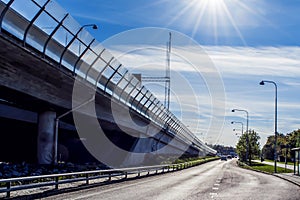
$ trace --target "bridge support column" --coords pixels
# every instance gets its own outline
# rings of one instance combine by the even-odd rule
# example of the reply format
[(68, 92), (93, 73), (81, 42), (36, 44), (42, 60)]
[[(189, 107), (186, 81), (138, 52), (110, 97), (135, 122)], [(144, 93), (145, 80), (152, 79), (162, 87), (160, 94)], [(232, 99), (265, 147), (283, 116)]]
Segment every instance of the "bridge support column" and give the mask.
[(38, 163), (41, 164), (52, 164), (53, 162), (54, 156), (53, 152), (54, 142), (55, 123), (56, 113), (52, 111), (45, 111), (47, 112), (40, 113), (38, 117), (38, 124), (37, 153)]

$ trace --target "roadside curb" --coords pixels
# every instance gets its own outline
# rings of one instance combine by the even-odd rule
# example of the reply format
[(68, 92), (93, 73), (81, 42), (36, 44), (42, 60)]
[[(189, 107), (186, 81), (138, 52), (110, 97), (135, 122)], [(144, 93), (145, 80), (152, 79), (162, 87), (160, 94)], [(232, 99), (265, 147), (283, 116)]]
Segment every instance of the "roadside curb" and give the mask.
[(300, 187), (300, 183), (294, 181), (284, 177), (276, 174), (272, 174), (272, 175), (287, 181), (296, 185)]
[(294, 181), (279, 175), (278, 174), (270, 173), (263, 171), (255, 169), (252, 168), (245, 164), (238, 161), (237, 160), (237, 165), (241, 168), (254, 171), (265, 174), (274, 176), (282, 179), (296, 185), (300, 187), (300, 183)]

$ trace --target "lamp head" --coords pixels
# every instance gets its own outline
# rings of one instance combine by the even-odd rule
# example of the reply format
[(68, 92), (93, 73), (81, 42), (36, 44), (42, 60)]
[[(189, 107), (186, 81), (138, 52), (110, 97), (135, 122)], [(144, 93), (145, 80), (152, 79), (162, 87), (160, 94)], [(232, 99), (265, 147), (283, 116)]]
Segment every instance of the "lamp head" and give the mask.
[(235, 112), (234, 108), (232, 111), (233, 112)]
[(258, 84), (263, 85), (265, 84), (264, 81), (262, 81)]
[(92, 28), (96, 30), (97, 28), (98, 30), (98, 27), (95, 23)]
[(233, 120), (231, 123), (232, 124), (234, 124)]

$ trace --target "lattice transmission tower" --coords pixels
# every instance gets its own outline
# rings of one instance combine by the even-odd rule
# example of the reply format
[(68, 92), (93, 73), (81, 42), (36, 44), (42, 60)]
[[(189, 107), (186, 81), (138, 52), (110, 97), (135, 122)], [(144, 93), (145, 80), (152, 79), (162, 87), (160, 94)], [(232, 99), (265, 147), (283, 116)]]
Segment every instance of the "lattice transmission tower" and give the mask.
[(142, 81), (147, 82), (165, 82), (165, 96), (164, 103), (165, 107), (169, 110), (170, 104), (170, 87), (171, 79), (170, 75), (171, 65), (171, 47), (172, 35), (170, 31), (169, 35), (169, 39), (166, 45), (166, 65), (165, 76), (159, 77), (141, 77)]

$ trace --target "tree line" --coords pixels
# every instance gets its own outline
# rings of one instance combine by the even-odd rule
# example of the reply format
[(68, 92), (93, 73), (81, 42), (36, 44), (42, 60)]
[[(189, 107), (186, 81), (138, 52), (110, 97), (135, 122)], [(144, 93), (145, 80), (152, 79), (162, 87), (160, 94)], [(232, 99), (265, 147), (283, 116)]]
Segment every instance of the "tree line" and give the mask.
[[(250, 159), (250, 166), (251, 164), (251, 159), (257, 159), (261, 157), (265, 159), (274, 160), (274, 150), (275, 152), (274, 146), (275, 136), (273, 135), (268, 137), (266, 144), (265, 144), (260, 152), (260, 145), (259, 141), (260, 137), (254, 130), (250, 130), (248, 134), (243, 133), (240, 137), (238, 142), (236, 146), (236, 151), (241, 161), (246, 162)], [(294, 158), (293, 152), (290, 150), (297, 147), (300, 147), (300, 129), (299, 129), (285, 135), (281, 133), (277, 135), (277, 141), (276, 145), (277, 157), (279, 161), (293, 161), (293, 156)], [(247, 155), (247, 149), (248, 151), (248, 159), (246, 159)]]
[[(300, 129), (299, 129), (285, 135), (281, 133), (277, 135), (277, 138), (276, 149), (278, 157), (277, 157), (279, 161), (285, 161), (285, 158), (287, 158), (287, 161), (293, 161), (294, 156), (291, 150), (292, 149), (298, 147), (300, 147)], [(275, 160), (274, 159), (274, 146), (275, 136), (273, 135), (274, 136), (269, 136), (267, 141), (263, 148), (262, 149), (262, 154), (265, 159)]]

